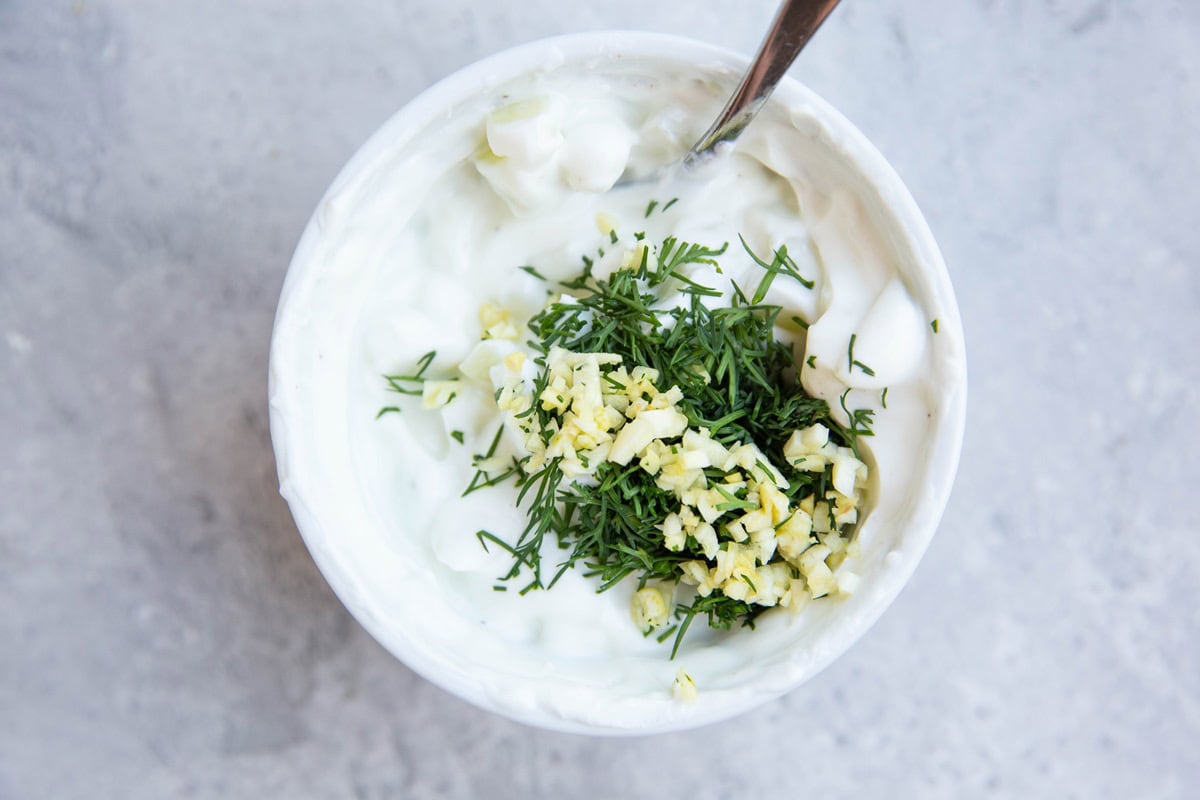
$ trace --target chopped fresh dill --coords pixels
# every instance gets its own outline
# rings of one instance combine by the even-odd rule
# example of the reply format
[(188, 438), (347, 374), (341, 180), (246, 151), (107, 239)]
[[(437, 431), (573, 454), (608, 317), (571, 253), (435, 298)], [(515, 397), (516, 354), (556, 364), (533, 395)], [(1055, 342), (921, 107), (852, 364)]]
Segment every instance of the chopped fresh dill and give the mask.
[(616, 230), (613, 229), (609, 231), (610, 244), (618, 244), (619, 238)]
[(549, 280), (532, 265), (521, 265), (519, 269), (536, 278), (545, 282)]
[(884, 387), (881, 394), (881, 402), (882, 408), (887, 409), (887, 401), (888, 387)]
[(460, 444), (464, 444), (464, 435), (463, 431), (457, 430), (453, 430), (449, 434), (454, 440)]
[(749, 502), (719, 485), (714, 486), (726, 501), (715, 506), (718, 511), (723, 511), (740, 510), (751, 511), (758, 508), (758, 504)]
[(656, 636), (656, 641), (661, 644), (677, 630), (678, 626), (679, 625), (673, 624), (666, 628)]
[(385, 375), (384, 379), (388, 384), (389, 390), (397, 393), (414, 396), (420, 396), (422, 392), (421, 386), (425, 380), (424, 374), (436, 357), (436, 351), (431, 351), (418, 358), (415, 371), (410, 375)]
[(840, 395), (839, 404), (850, 420), (850, 424), (845, 430), (856, 457), (861, 458), (858, 439), (864, 436), (873, 436), (874, 432), (872, 428), (874, 412), (872, 409), (857, 409), (852, 411), (847, 404), (847, 399), (853, 389), (848, 388)]
[(806, 363), (809, 368), (816, 368), (816, 354), (811, 354), (806, 358)]
[(759, 257), (750, 247), (744, 238), (739, 233), (739, 239), (744, 249), (754, 262), (767, 271), (754, 294), (751, 304), (758, 305), (765, 297), (776, 276), (780, 274), (787, 274), (808, 289), (814, 288), (815, 282), (802, 277), (795, 262), (788, 254), (786, 245), (782, 245), (774, 251), (772, 261), (768, 262)]
[[(638, 263), (602, 279), (594, 276), (586, 259), (582, 273), (561, 283), (576, 293), (571, 302), (552, 302), (528, 322), (540, 371), (531, 394), (539, 398), (549, 385), (546, 360), (553, 347), (579, 353), (614, 353), (625, 363), (657, 370), (659, 386), (679, 386), (683, 398), (677, 406), (693, 428), (705, 428), (725, 448), (753, 442), (765, 452), (779, 452), (795, 430), (819, 423), (828, 427), (833, 444), (855, 447), (856, 436), (869, 435), (870, 411), (849, 412), (851, 427), (837, 425), (824, 401), (807, 395), (797, 380), (797, 352), (774, 336), (782, 307), (761, 303), (771, 282), (781, 274), (811, 288), (812, 283), (801, 277), (783, 246), (775, 250), (771, 262), (750, 255), (766, 272), (751, 300), (735, 284), (728, 304), (705, 302), (725, 294), (688, 276), (688, 268), (702, 264), (716, 268), (729, 243), (714, 247), (667, 237)], [(500, 581), (522, 580), (522, 592), (552, 587), (567, 570), (578, 567), (604, 591), (633, 576), (642, 586), (648, 581), (679, 583), (681, 563), (695, 557), (691, 552), (667, 550), (659, 524), (680, 502), (635, 461), (623, 466), (607, 460), (587, 464), (592, 479), (581, 483), (565, 478), (555, 458), (535, 469), (514, 462), (517, 505), (527, 512), (525, 529), (507, 541), (480, 531), (480, 544), (501, 546), (514, 560)], [(749, 626), (765, 608), (717, 593), (675, 606), (676, 625), (659, 637), (675, 636), (673, 656), (695, 616), (703, 616), (711, 627), (728, 630), (736, 621)], [(789, 501), (825, 494), (829, 471), (815, 472), (784, 466)], [(758, 503), (747, 499), (747, 488), (712, 484), (723, 498), (716, 510), (736, 516), (759, 508)], [(557, 424), (553, 412), (536, 402), (525, 413), (547, 444)], [(656, 307), (655, 288), (668, 283), (684, 295), (684, 302), (668, 308)], [(565, 554), (550, 572), (542, 562), (547, 541), (556, 543)], [(480, 472), (468, 490), (480, 489), (488, 478)]]
[(676, 203), (678, 202), (679, 198), (678, 197), (674, 197), (660, 206), (660, 202), (656, 199), (651, 199), (648, 204), (643, 215), (648, 219), (657, 207), (660, 213), (664, 213)]
[(671, 655), (672, 659), (676, 656), (685, 634), (696, 616), (705, 615), (710, 627), (719, 630), (729, 630), (735, 621), (740, 620), (743, 626), (753, 628), (755, 618), (767, 608), (754, 605), (715, 593), (706, 597), (698, 597), (689, 605), (678, 605), (675, 614), (676, 618), (681, 620), (673, 645)]
[(933, 333), (938, 333), (938, 319), (933, 319), (930, 324)]
[(375, 417), (376, 421), (380, 418), (389, 413), (401, 413), (401, 409), (397, 406), (385, 406), (379, 410)]
[(873, 377), (875, 373), (873, 369), (862, 362), (854, 358), (854, 346), (858, 335), (852, 334), (849, 341), (848, 348), (848, 372), (852, 372), (853, 368), (857, 366), (866, 374)]
[(496, 476), (490, 476), (482, 469), (477, 468), (480, 463), (494, 456), (504, 431), (504, 425), (500, 424), (485, 454), (481, 455), (476, 454), (472, 462), (477, 466), (476, 473), (461, 496), (466, 496), (479, 489), (498, 484), (518, 473), (519, 469), (515, 467)]

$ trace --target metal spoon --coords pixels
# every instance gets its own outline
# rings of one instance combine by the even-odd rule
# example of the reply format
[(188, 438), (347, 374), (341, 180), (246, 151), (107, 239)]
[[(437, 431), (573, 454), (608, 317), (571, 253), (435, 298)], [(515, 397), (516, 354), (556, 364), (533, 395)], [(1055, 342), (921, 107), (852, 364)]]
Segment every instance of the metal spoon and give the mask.
[[(680, 163), (668, 169), (665, 174), (673, 173), (678, 169), (691, 170), (723, 149), (721, 145), (731, 146), (760, 110), (788, 69), (840, 0), (784, 0), (753, 61), (721, 113), (708, 130), (687, 152)], [(659, 179), (665, 175), (661, 173), (635, 180), (623, 179), (619, 186)]]

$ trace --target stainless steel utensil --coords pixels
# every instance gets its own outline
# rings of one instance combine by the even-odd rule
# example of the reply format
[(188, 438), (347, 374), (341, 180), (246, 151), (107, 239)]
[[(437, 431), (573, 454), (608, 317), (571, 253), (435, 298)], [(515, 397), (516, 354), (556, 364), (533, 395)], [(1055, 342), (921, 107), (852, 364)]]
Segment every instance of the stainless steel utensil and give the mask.
[(710, 128), (687, 152), (680, 163), (652, 175), (635, 178), (625, 177), (617, 186), (662, 179), (680, 169), (689, 170), (710, 158), (725, 145), (731, 146), (761, 109), (791, 65), (840, 0), (786, 0), (781, 6), (755, 57), (734, 93)]

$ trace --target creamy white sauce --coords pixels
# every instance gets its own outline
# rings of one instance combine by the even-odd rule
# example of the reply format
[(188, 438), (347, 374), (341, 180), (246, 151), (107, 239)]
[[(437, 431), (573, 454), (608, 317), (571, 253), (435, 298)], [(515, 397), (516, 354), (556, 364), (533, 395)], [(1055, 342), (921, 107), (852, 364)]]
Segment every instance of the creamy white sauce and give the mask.
[[(956, 313), (922, 271), (926, 266), (861, 165), (811, 108), (768, 108), (725, 162), (698, 177), (666, 187), (647, 184), (605, 192), (627, 168), (641, 173), (678, 158), (720, 106), (733, 78), (728, 70), (681, 68), (634, 59), (598, 60), (536, 72), (462, 104), (410, 139), (382, 149), (329, 195), (318, 212), (307, 280), (286, 290), (273, 351), (273, 416), (287, 422), (281, 462), (304, 458), (322, 462), (304, 474), (280, 472), (283, 488), (317, 557), (349, 607), (423, 673), (521, 718), (536, 721), (557, 718), (603, 728), (663, 727), (682, 717), (713, 718), (789, 687), (844, 649), (898, 589), (888, 572), (906, 575), (923, 545), (905, 551), (904, 530), (930, 514), (930, 465), (946, 454), (930, 451), (936, 419), (963, 381)], [(403, 412), (374, 420), (379, 407), (397, 403), (379, 376), (408, 371), (421, 354), (436, 349), (435, 373), (447, 374), (478, 345), (480, 304), (495, 302), (523, 321), (547, 301), (547, 284), (516, 268), (528, 263), (553, 281), (579, 272), (581, 255), (610, 244), (595, 222), (602, 211), (625, 238), (641, 230), (652, 243), (670, 235), (712, 246), (730, 242), (721, 274), (696, 275), (723, 290), (731, 278), (751, 290), (762, 275), (737, 242), (740, 233), (759, 254), (785, 243), (813, 290), (780, 276), (765, 299), (810, 322), (802, 383), (844, 418), (838, 399), (849, 386), (851, 407), (876, 409), (868, 513), (857, 533), (862, 555), (846, 565), (864, 579), (853, 597), (815, 601), (797, 616), (780, 608), (762, 616), (757, 629), (716, 635), (698, 620), (676, 661), (668, 661), (669, 647), (643, 637), (629, 618), (632, 583), (597, 595), (594, 582), (571, 571), (550, 591), (493, 591), (512, 562), (502, 551), (485, 552), (474, 535), (480, 528), (513, 540), (526, 523), (510, 485), (459, 496), (474, 472), (470, 455), (484, 451), (502, 418), (488, 389), (467, 387), (449, 406), (433, 412), (402, 400)], [(682, 665), (700, 688), (694, 705), (673, 700), (672, 683)], [(488, 114), (519, 100), (536, 111), (513, 120)], [(874, 377), (848, 363), (847, 344), (854, 333), (854, 357), (873, 368)], [(939, 316), (950, 329), (939, 342), (928, 325)], [(678, 202), (645, 218), (648, 201)], [(485, 140), (501, 160), (476, 159)], [(503, 452), (518, 452), (518, 437), (508, 436)], [(935, 518), (945, 492), (934, 486)], [(515, 345), (497, 343), (499, 356)]]

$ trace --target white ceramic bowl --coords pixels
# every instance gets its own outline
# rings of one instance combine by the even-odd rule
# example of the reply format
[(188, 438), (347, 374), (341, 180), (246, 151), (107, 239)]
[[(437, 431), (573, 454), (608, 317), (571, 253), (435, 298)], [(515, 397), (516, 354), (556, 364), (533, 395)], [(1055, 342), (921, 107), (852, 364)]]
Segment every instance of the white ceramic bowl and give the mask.
[(830, 663), (870, 627), (907, 582), (933, 535), (949, 495), (961, 446), (965, 415), (965, 363), (961, 327), (949, 277), (927, 225), (898, 176), (864, 136), (832, 107), (794, 80), (784, 79), (772, 102), (814, 114), (836, 144), (829, 157), (842, 160), (875, 195), (873, 201), (888, 214), (889, 240), (927, 306), (938, 309), (940, 330), (935, 343), (935, 361), (946, 369), (932, 409), (935, 415), (920, 494), (911, 498), (902, 527), (892, 532), (876, 573), (864, 577), (865, 590), (837, 609), (821, 612), (829, 618), (790, 646), (793, 670), (785, 682), (766, 681), (754, 692), (702, 694), (696, 705), (665, 711), (662, 705), (617, 721), (606, 715), (603, 689), (553, 706), (506, 703), (507, 694), (519, 694), (522, 687), (501, 681), (488, 668), (440, 647), (436, 638), (390, 614), (378, 594), (379, 576), (371, 574), (378, 560), (363, 538), (342, 534), (372, 524), (369, 495), (358, 480), (333, 491), (334, 476), (360, 470), (347, 443), (348, 400), (338, 384), (349, 386), (348, 340), (332, 338), (310, 352), (293, 345), (314, 316), (352, 314), (352, 310), (320, 308), (323, 287), (340, 276), (330, 276), (319, 253), (325, 215), (355, 212), (330, 208), (343, 189), (369, 179), (384, 157), (463, 101), (549, 63), (630, 57), (654, 58), (668, 65), (742, 72), (748, 59), (701, 43), (656, 34), (600, 32), (543, 40), (503, 52), (466, 68), (428, 89), (389, 119), (355, 155), (333, 183), (302, 236), (289, 269), (277, 312), (270, 368), (270, 422), (281, 487), (308, 548), (335, 592), (361, 624), (399, 659), (431, 681), (476, 705), (540, 727), (593, 734), (639, 734), (692, 727), (735, 715), (799, 685)]

